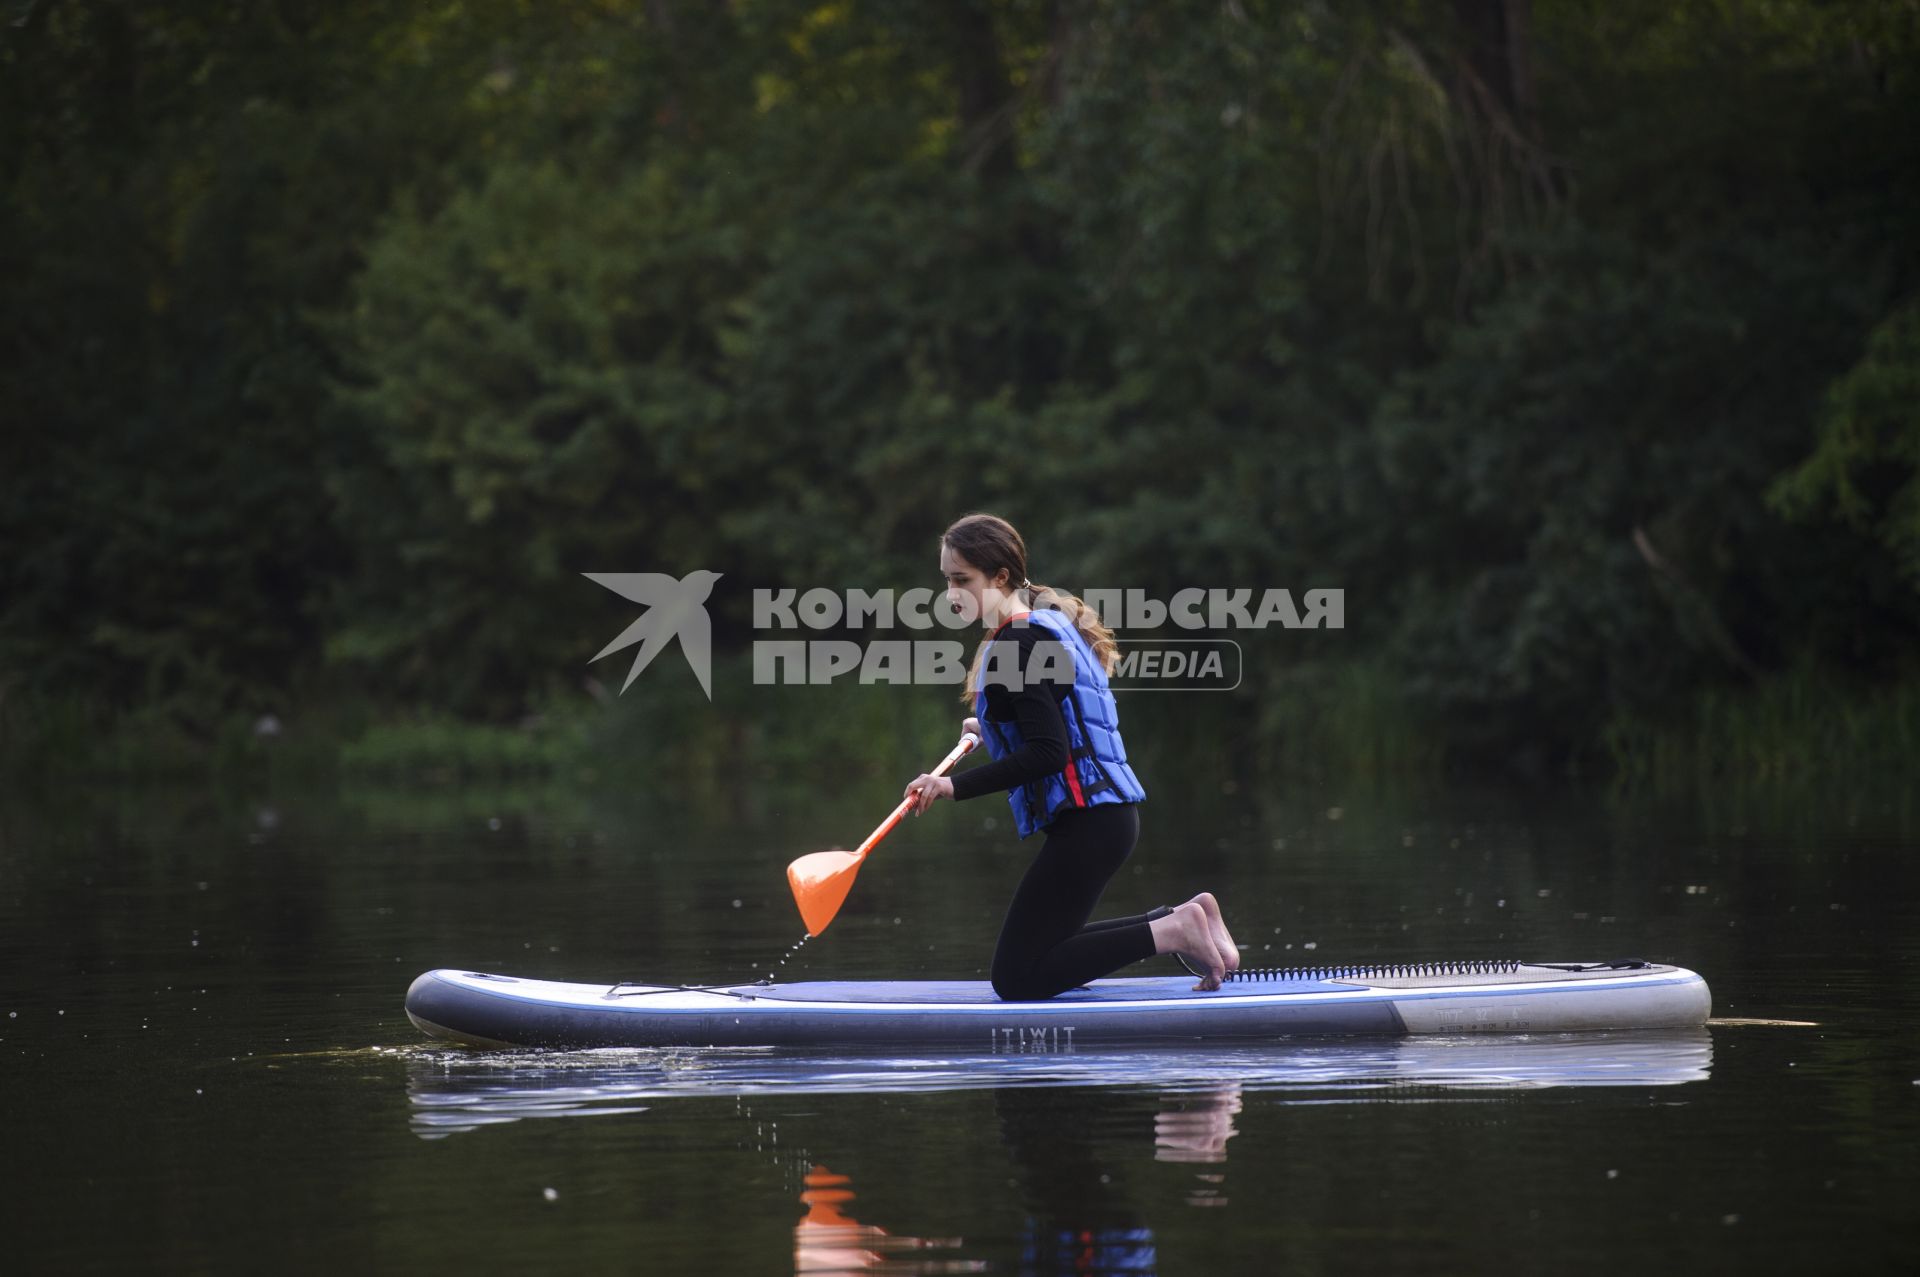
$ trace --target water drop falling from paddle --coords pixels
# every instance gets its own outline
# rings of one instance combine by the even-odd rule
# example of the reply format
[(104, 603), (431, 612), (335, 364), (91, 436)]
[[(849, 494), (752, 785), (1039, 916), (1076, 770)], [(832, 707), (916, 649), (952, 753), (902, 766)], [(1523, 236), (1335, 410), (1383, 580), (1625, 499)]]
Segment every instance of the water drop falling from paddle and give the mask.
[(811, 936), (804, 933), (801, 938), (778, 960), (777, 967), (769, 970), (765, 978), (768, 981), (772, 981), (776, 975), (778, 967), (784, 967), (790, 958), (795, 955)]

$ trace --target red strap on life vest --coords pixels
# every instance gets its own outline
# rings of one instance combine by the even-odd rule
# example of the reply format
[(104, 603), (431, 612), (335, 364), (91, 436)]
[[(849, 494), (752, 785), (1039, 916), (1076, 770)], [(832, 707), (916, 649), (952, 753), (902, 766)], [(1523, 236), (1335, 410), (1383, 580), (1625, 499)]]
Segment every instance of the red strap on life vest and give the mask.
[(987, 636), (986, 642), (990, 643), (996, 639), (1005, 628), (1015, 620), (1030, 615), (1030, 610), (1023, 610), (1011, 614)]
[(1074, 759), (1070, 757), (1064, 773), (1069, 788), (1077, 807), (1084, 807), (1088, 805), (1077, 775), (1077, 767)]

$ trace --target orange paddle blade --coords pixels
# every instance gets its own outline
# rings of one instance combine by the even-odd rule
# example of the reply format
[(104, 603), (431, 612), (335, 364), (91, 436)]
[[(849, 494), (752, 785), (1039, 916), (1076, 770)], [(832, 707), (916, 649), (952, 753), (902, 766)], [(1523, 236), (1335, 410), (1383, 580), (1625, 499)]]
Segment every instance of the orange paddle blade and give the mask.
[[(913, 798), (901, 800), (887, 819), (853, 852), (837, 850), (808, 854), (793, 861), (788, 868), (789, 883), (809, 937), (820, 935), (831, 922), (844, 902), (863, 859), (894, 828), (913, 805)], [(979, 743), (979, 738), (970, 731), (963, 734), (961, 739), (931, 774), (942, 775)]]
[(835, 917), (851, 888), (863, 857), (843, 850), (831, 850), (801, 856), (789, 865), (787, 873), (790, 886), (809, 936), (820, 935)]

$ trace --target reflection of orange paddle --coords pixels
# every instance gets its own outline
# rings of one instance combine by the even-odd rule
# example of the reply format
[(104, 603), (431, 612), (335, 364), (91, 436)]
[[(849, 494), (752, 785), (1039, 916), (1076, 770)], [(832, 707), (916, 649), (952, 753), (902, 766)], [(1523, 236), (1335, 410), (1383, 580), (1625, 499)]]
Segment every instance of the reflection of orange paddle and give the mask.
[(805, 1189), (799, 1197), (808, 1210), (795, 1227), (795, 1272), (800, 1274), (843, 1275), (861, 1272), (914, 1272), (977, 1271), (975, 1265), (946, 1265), (924, 1260), (900, 1262), (889, 1261), (889, 1253), (961, 1246), (961, 1239), (930, 1239), (890, 1235), (885, 1229), (861, 1224), (840, 1209), (855, 1199), (850, 1178), (815, 1164), (804, 1176)]
[[(901, 801), (889, 817), (853, 852), (838, 849), (805, 855), (793, 861), (786, 872), (808, 936), (820, 935), (836, 916), (854, 881), (861, 863), (868, 854), (898, 823), (913, 804), (914, 799), (910, 796)], [(979, 738), (969, 731), (930, 775), (940, 776), (979, 743)]]

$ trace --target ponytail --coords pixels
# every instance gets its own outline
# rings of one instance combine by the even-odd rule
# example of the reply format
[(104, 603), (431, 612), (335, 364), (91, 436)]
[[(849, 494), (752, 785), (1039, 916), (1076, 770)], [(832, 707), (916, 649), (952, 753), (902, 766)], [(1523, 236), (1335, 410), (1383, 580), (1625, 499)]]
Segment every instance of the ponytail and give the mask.
[[(1102, 667), (1103, 673), (1111, 675), (1120, 660), (1117, 645), (1112, 633), (1092, 606), (1073, 594), (1048, 585), (1025, 582), (1018, 592), (1026, 596), (1030, 608), (1049, 608), (1063, 614), (1071, 621)], [(973, 706), (990, 643), (984, 639), (977, 649), (965, 683), (962, 698), (964, 705)]]

